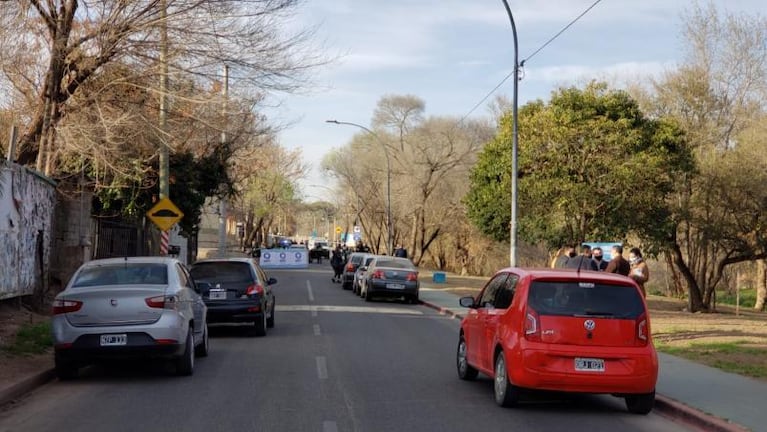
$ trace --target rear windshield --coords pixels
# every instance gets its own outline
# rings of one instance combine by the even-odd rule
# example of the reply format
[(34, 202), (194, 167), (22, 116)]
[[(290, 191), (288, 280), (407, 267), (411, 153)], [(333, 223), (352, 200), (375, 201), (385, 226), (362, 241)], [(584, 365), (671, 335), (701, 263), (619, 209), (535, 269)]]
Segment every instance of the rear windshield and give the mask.
[(644, 313), (644, 306), (638, 290), (631, 286), (604, 284), (588, 282), (558, 282), (536, 281), (531, 285), (527, 304), (541, 315), (586, 316), (600, 316), (627, 319), (634, 319)]
[(81, 287), (102, 286), (133, 285), (137, 284), (162, 285), (167, 285), (168, 281), (167, 268), (166, 264), (154, 263), (122, 263), (120, 264), (100, 265), (87, 267), (78, 273), (77, 277), (72, 286), (75, 288)]
[(197, 281), (204, 281), (227, 282), (231, 283), (240, 282), (252, 282), (254, 279), (250, 270), (250, 266), (246, 263), (240, 262), (204, 262), (193, 264), (190, 271), (191, 276)]
[(352, 255), (350, 259), (350, 262), (354, 264), (358, 264), (361, 263), (364, 256), (365, 255)]
[(403, 269), (412, 270), (413, 266), (409, 262), (397, 260), (380, 260), (376, 262), (376, 267), (396, 268)]

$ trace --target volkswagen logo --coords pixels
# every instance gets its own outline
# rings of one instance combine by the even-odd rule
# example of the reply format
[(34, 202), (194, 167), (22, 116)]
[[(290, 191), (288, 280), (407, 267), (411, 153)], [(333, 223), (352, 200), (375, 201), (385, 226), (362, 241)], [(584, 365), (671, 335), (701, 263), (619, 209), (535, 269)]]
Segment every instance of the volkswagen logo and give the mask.
[(117, 307), (118, 305), (118, 303), (117, 299), (110, 299), (110, 305), (113, 307)]
[(589, 319), (589, 320), (584, 321), (584, 328), (589, 331), (590, 331), (594, 330), (595, 326), (596, 325), (594, 320)]

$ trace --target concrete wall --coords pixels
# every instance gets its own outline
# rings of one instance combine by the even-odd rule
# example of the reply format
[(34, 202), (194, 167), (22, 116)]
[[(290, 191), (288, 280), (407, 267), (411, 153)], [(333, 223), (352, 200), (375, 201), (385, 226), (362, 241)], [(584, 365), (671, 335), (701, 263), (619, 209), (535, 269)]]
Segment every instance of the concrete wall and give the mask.
[(25, 295), (30, 295), (47, 289), (47, 276), (50, 264), (52, 227), (56, 201), (55, 185), (51, 180), (21, 166), (5, 161), (0, 162), (0, 300)]
[(56, 209), (53, 236), (53, 253), (51, 259), (50, 277), (53, 284), (58, 286), (50, 287), (55, 294), (66, 285), (68, 281), (80, 265), (91, 259), (92, 251), (93, 222), (90, 214), (91, 210), (92, 191), (82, 191), (58, 194), (58, 203)]

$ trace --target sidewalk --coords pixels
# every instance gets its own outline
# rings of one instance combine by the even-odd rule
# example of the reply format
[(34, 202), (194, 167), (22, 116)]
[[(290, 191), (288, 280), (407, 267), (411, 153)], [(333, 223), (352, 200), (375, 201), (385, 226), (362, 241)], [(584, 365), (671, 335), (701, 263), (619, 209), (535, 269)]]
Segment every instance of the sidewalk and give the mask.
[[(656, 401), (655, 410), (660, 413), (684, 421), (707, 431), (758, 431), (767, 428), (767, 412), (762, 406), (762, 402), (767, 400), (767, 383), (723, 371), (676, 357), (659, 353), (659, 375), (656, 391)], [(422, 279), (420, 300), (427, 306), (457, 318), (462, 318), (467, 310), (458, 304), (459, 297), (450, 290), (463, 286), (471, 288), (477, 287), (476, 278), (464, 278), (448, 274), (448, 283), (433, 283), (431, 272), (421, 271)]]

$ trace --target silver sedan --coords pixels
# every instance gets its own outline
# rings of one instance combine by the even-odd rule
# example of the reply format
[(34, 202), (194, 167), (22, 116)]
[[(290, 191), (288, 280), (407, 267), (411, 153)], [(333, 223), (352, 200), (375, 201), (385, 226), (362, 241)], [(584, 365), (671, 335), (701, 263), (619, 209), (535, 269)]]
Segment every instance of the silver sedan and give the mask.
[(83, 264), (71, 279), (65, 290), (58, 294), (54, 300), (52, 324), (56, 373), (60, 379), (71, 379), (77, 376), (79, 368), (97, 359), (128, 358), (166, 358), (173, 362), (178, 375), (189, 375), (193, 373), (195, 355), (203, 357), (208, 354), (207, 310), (196, 285), (183, 265), (176, 259), (160, 257), (131, 257), (96, 260)]

